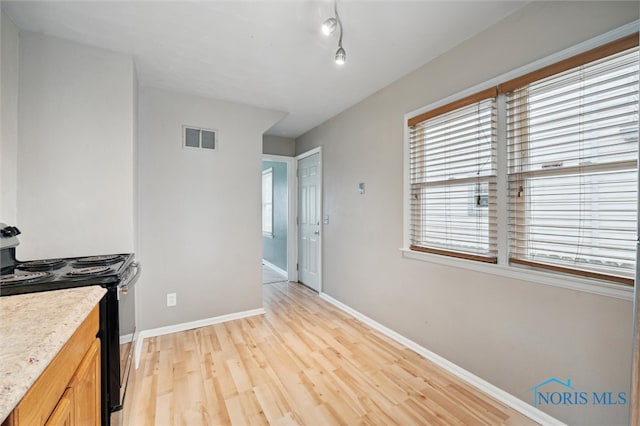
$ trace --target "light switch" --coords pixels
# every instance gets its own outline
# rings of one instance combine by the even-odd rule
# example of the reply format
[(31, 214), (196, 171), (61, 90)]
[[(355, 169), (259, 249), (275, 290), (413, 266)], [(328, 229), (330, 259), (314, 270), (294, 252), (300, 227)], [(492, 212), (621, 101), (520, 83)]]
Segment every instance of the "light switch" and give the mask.
[(358, 190), (360, 195), (364, 195), (365, 193), (365, 183), (359, 183), (358, 188)]
[(323, 217), (323, 224), (328, 225), (329, 223), (329, 215), (327, 214), (326, 213)]
[(176, 293), (170, 293), (168, 294), (167, 295), (167, 306), (169, 307), (176, 306), (177, 302)]

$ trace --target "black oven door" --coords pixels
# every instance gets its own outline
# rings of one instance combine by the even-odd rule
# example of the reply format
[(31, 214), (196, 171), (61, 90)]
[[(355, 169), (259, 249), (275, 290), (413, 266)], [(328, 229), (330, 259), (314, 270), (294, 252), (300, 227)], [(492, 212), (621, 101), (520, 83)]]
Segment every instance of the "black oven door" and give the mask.
[(108, 408), (111, 425), (122, 425), (122, 410), (124, 405), (129, 376), (133, 367), (133, 360), (135, 351), (136, 333), (135, 306), (135, 295), (134, 286), (141, 272), (140, 264), (134, 262), (128, 268), (117, 287), (108, 287), (108, 298), (107, 317), (112, 319), (107, 320), (108, 350), (107, 374), (108, 378)]
[(118, 287), (119, 311), (118, 317), (119, 321), (120, 365), (120, 405), (124, 404), (129, 375), (130, 375), (134, 357), (136, 338), (135, 295), (134, 285), (140, 275), (141, 269), (139, 264), (134, 262), (129, 269), (125, 277)]

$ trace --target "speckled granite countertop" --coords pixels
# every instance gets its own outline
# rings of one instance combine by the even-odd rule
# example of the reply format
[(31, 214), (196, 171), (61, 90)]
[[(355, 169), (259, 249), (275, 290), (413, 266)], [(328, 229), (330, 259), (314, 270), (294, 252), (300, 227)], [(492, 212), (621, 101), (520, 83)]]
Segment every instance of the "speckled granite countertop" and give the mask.
[(4, 420), (17, 405), (25, 394), (104, 295), (106, 290), (98, 286), (69, 289), (12, 296), (0, 297), (0, 423)]

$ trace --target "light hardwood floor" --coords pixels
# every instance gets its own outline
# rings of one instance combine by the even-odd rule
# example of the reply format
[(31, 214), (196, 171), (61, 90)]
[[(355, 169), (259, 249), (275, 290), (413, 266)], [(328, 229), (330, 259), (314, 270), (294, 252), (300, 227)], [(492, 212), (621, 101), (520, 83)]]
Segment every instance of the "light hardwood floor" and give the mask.
[(140, 366), (132, 378), (124, 416), (126, 425), (261, 425), (272, 424), (329, 425), (390, 424), (413, 425), (530, 425), (534, 422), (466, 384), (417, 354), (373, 330), (319, 298), (317, 294), (298, 284), (284, 282), (264, 286), (264, 304), (267, 314), (145, 340)]
[(270, 284), (274, 283), (287, 281), (287, 277), (272, 269), (266, 265), (262, 265), (263, 275), (263, 284)]

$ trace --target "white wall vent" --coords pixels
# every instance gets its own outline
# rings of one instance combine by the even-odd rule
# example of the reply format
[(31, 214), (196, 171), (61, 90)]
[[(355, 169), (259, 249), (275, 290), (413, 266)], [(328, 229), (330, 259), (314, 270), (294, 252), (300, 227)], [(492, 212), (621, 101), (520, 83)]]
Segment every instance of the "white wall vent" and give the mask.
[(196, 149), (216, 150), (218, 147), (218, 134), (217, 130), (205, 129), (189, 126), (183, 126), (183, 148)]

